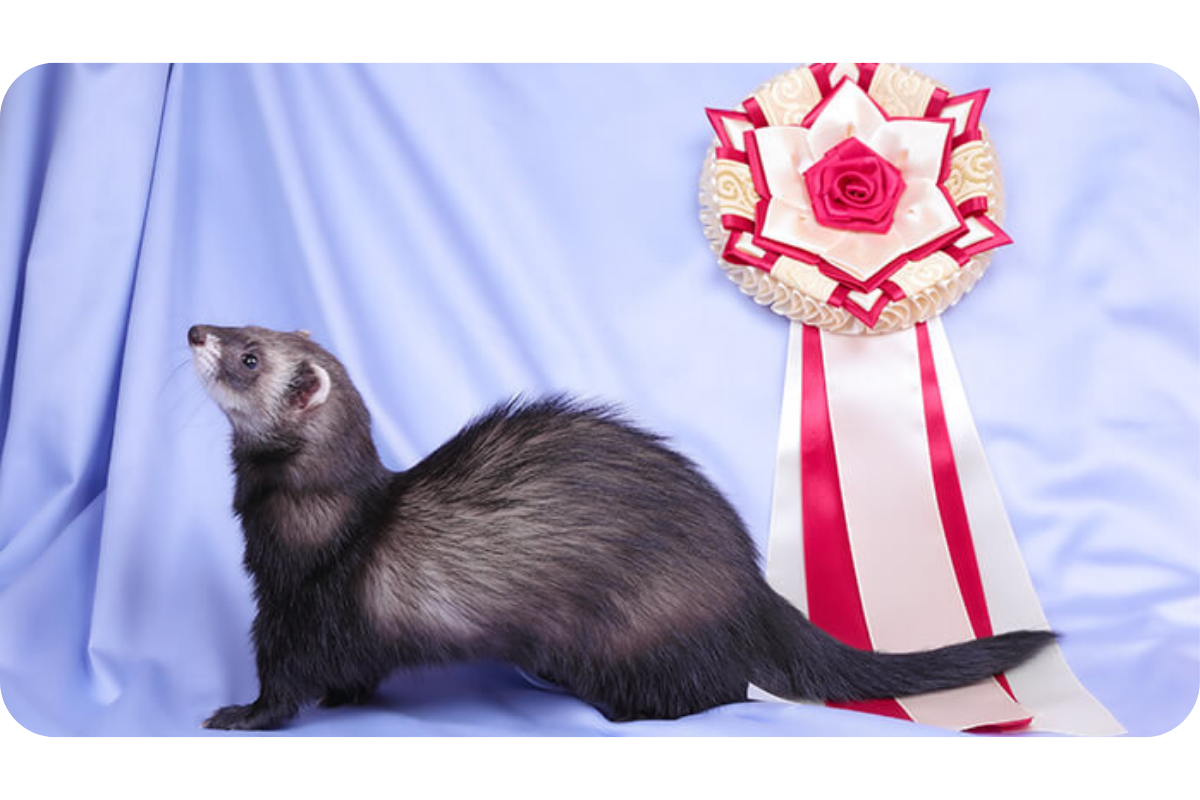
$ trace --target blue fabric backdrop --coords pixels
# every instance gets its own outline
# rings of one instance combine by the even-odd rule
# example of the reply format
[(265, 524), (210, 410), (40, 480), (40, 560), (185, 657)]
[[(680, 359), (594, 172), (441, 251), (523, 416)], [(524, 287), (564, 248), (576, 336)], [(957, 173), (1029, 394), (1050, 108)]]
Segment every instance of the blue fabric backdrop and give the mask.
[[(395, 469), (414, 463), (485, 406), (514, 393), (564, 390), (623, 403), (640, 422), (666, 433), (724, 489), (765, 546), (787, 323), (741, 295), (718, 271), (697, 223), (697, 177), (710, 134), (703, 107), (727, 107), (787, 65), (646, 66), (44, 66), (25, 73), (5, 95), (0, 117), (0, 682), (6, 709), (28, 729), (45, 734), (190, 734), (214, 707), (256, 696), (248, 632), (252, 606), (231, 499), (226, 422), (192, 376), (184, 335), (193, 321), (309, 329), (344, 360), (372, 410), (382, 457)], [(944, 318), (978, 425), (1044, 607), (1077, 674), (1135, 735), (1165, 732), (1191, 712), (1199, 681), (1200, 257), (1197, 99), (1177, 75), (1156, 66), (916, 66), (958, 90), (993, 87), (985, 117), (1004, 164), (1013, 246), (1001, 251), (979, 288)], [(368, 709), (303, 712), (287, 734), (939, 734), (920, 725), (816, 707), (740, 703), (672, 723), (611, 724), (576, 699), (534, 688), (504, 665), (485, 663), (396, 675)]]

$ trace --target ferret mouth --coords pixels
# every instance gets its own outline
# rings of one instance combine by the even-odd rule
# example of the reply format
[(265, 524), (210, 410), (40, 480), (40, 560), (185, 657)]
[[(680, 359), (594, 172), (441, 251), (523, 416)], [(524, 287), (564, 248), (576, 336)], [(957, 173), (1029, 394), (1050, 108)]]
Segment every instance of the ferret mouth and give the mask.
[(215, 383), (218, 375), (221, 352), (219, 341), (215, 335), (208, 334), (203, 345), (192, 345), (192, 352), (195, 371), (204, 383), (210, 386)]

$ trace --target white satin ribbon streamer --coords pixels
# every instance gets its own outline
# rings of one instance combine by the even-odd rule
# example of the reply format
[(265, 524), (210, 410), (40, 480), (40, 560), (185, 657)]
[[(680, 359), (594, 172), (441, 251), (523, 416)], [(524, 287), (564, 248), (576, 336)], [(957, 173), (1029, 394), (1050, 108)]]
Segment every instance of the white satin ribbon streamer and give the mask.
[[(975, 637), (950, 554), (935, 491), (915, 328), (897, 333), (870, 337), (820, 333), (827, 401), (848, 536), (863, 616), (874, 648), (892, 651), (923, 649)], [(935, 318), (927, 327), (943, 408), (988, 614), (994, 632), (1048, 627), (990, 472), (940, 320)], [(1006, 676), (1016, 702), (995, 679), (970, 687), (900, 699), (899, 706), (914, 721), (961, 730), (1033, 718), (1030, 729), (1089, 735), (1112, 735), (1124, 730), (1073, 676), (1058, 647), (1050, 648)], [(779, 437), (767, 569), (768, 580), (786, 598), (807, 613), (809, 606), (804, 544), (800, 425), (803, 396), (803, 325), (792, 322)], [(751, 698), (778, 699), (752, 686)]]
[[(996, 632), (1050, 627), (1037, 597), (983, 449), (941, 320), (935, 317), (928, 326), (949, 431), (992, 624)], [(1017, 698), (1035, 714), (1030, 729), (1080, 735), (1105, 736), (1124, 734), (1125, 730), (1109, 711), (1086, 690), (1073, 673), (1058, 646), (1050, 647), (1028, 663), (1006, 673)]]

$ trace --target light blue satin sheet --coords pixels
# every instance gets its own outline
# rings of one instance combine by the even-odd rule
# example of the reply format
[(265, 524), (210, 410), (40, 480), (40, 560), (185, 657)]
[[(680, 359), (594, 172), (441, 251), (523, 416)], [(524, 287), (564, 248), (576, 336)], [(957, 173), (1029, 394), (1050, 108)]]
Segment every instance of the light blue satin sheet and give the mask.
[[(719, 271), (699, 229), (696, 181), (711, 134), (704, 107), (728, 108), (786, 65), (642, 66), (41, 66), (21, 76), (4, 97), (0, 118), (0, 688), (9, 714), (41, 734), (192, 734), (213, 708), (257, 695), (248, 631), (253, 609), (231, 497), (227, 423), (192, 375), (184, 332), (194, 322), (308, 329), (344, 361), (373, 413), (378, 446), (389, 467), (412, 465), (482, 409), (513, 394), (562, 390), (621, 403), (636, 420), (667, 435), (725, 491), (765, 549), (788, 323), (741, 294)], [(987, 276), (944, 320), (984, 444), (1044, 608), (1077, 675), (1134, 735), (1164, 733), (1192, 711), (1200, 681), (1200, 145), (1195, 95), (1177, 75), (1156, 66), (916, 66), (956, 90), (993, 89), (984, 117), (1003, 163), (1012, 246), (999, 251)], [(467, 664), (394, 675), (366, 709), (306, 710), (282, 734), (940, 735), (919, 725), (814, 706), (742, 703), (673, 722), (613, 723), (571, 696), (538, 689), (502, 664)]]

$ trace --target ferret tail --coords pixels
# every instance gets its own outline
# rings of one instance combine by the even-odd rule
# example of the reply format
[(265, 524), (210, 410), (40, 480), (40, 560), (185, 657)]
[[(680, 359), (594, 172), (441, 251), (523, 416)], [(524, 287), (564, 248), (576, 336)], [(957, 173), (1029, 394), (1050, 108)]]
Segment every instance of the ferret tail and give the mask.
[(1043, 630), (1021, 630), (924, 651), (901, 653), (886, 653), (858, 649), (842, 643), (811, 623), (804, 614), (774, 592), (769, 590), (763, 629), (766, 639), (759, 650), (761, 659), (752, 670), (752, 683), (779, 697), (800, 700), (850, 701), (904, 696), (953, 688), (979, 682), (1021, 664), (1058, 638), (1054, 632)]

